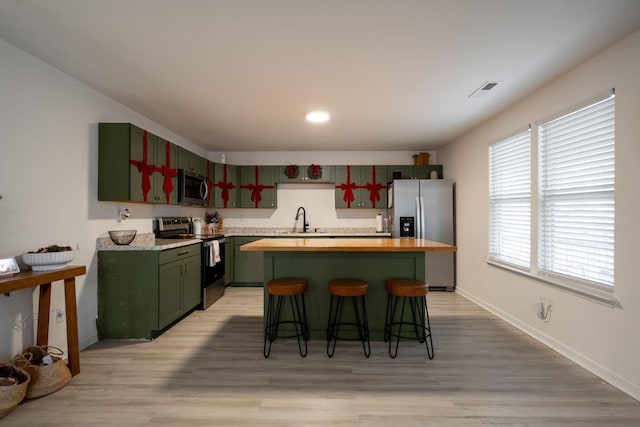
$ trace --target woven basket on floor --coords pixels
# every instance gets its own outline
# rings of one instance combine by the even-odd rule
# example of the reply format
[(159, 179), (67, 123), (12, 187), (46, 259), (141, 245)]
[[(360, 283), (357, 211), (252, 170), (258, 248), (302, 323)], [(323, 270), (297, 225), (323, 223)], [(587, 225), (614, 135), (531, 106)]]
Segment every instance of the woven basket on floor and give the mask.
[[(68, 384), (72, 376), (69, 369), (62, 359), (63, 351), (56, 347), (50, 346), (42, 348), (37, 346), (27, 347), (22, 354), (15, 357), (11, 363), (26, 370), (29, 374), (31, 378), (25, 398), (29, 399), (43, 396), (55, 392)], [(41, 364), (42, 354), (51, 356), (55, 363), (48, 365)]]
[(0, 386), (0, 420), (13, 411), (18, 404), (25, 398), (30, 380), (30, 376), (28, 372), (19, 367), (14, 367), (14, 370), (19, 381), (16, 385)]

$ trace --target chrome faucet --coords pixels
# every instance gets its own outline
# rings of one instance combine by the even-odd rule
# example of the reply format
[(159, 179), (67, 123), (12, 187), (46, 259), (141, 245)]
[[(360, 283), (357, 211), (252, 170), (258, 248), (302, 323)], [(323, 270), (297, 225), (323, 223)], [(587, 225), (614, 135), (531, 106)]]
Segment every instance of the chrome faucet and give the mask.
[[(306, 213), (305, 208), (301, 206), (301, 207), (298, 208), (295, 218), (295, 221), (299, 220), (300, 212), (302, 209), (303, 221), (303, 232), (306, 233), (309, 225), (307, 222), (306, 217)], [(294, 223), (294, 233), (296, 227)]]

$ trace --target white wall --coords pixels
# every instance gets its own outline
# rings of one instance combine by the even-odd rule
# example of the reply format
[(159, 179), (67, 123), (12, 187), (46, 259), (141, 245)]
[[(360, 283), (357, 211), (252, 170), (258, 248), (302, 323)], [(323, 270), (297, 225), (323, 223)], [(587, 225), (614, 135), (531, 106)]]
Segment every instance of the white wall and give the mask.
[[(80, 347), (84, 348), (98, 340), (94, 322), (97, 316), (97, 275), (96, 238), (113, 229), (137, 229), (140, 234), (152, 232), (152, 218), (159, 216), (204, 216), (205, 209), (97, 201), (98, 122), (131, 122), (214, 161), (220, 161), (219, 153), (210, 153), (148, 119), (53, 68), (0, 38), (0, 195), (0, 258), (19, 257), (22, 253), (52, 244), (69, 245), (78, 249), (73, 265), (87, 265), (87, 274), (76, 280)], [(333, 210), (333, 192), (328, 186), (317, 186), (301, 192), (302, 187), (286, 185), (279, 189), (278, 210), (227, 209), (222, 212), (227, 226), (288, 227), (293, 225), (293, 218), (298, 205), (306, 205), (312, 227), (373, 227), (374, 210), (340, 213)], [(34, 342), (34, 322), (37, 309), (37, 290), (24, 290), (0, 296), (0, 361), (7, 360)], [(226, 153), (226, 163), (247, 164), (280, 164), (299, 163), (352, 164), (412, 164), (411, 153), (302, 153), (289, 152), (285, 153)], [(66, 349), (66, 324), (57, 322), (53, 314), (57, 308), (65, 308), (61, 283), (55, 283), (52, 292), (52, 312), (50, 316), (50, 344)], [(125, 207), (132, 212), (131, 218), (118, 224), (116, 214)]]
[[(569, 357), (636, 398), (640, 400), (640, 380), (638, 327), (640, 323), (640, 264), (637, 259), (637, 243), (640, 239), (638, 212), (640, 208), (640, 167), (640, 87), (638, 79), (640, 73), (640, 31), (619, 43), (498, 115), (439, 151), (439, 156), (448, 173), (457, 183), (458, 291)], [(612, 308), (562, 291), (538, 281), (486, 265), (488, 225), (487, 182), (487, 145), (505, 137), (530, 123), (535, 124), (555, 113), (578, 104), (612, 87), (616, 88), (616, 192), (615, 295), (621, 307)], [(536, 317), (536, 303), (541, 296), (554, 300), (550, 322), (545, 323)]]
[[(144, 205), (97, 202), (97, 182), (98, 122), (133, 122), (199, 154), (206, 155), (205, 151), (146, 118), (128, 109), (0, 39), (0, 182), (0, 258), (17, 257), (22, 253), (52, 244), (68, 245), (78, 248), (73, 265), (87, 265), (87, 275), (77, 279), (77, 291), (80, 346), (84, 347), (96, 341), (97, 291), (96, 238), (113, 229), (136, 229), (140, 232), (152, 232), (152, 217), (163, 214), (191, 216), (195, 210), (172, 206), (152, 207)], [(6, 360), (34, 341), (34, 316), (37, 311), (37, 291), (24, 290), (12, 293), (9, 297), (0, 294), (0, 361)], [(50, 344), (66, 349), (66, 323), (59, 323), (51, 316)], [(64, 307), (62, 284), (53, 284), (52, 310)], [(127, 206), (133, 217), (121, 224), (116, 223), (116, 213)]]

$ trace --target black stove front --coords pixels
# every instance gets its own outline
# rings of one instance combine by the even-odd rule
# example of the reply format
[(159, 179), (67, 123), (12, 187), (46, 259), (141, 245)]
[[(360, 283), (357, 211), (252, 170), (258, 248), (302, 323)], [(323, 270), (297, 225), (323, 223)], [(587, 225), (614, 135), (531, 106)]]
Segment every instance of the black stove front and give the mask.
[(191, 220), (187, 217), (166, 217), (155, 220), (154, 227), (156, 238), (167, 239), (198, 239), (202, 240), (201, 247), (201, 301), (200, 308), (204, 310), (224, 295), (225, 283), (225, 261), (226, 257), (225, 240), (224, 235), (196, 235), (192, 234)]

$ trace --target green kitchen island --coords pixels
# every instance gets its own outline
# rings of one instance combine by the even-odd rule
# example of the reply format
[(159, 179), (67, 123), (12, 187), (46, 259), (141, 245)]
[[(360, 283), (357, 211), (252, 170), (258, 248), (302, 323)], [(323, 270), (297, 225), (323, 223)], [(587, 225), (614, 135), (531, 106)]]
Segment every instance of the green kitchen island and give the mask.
[[(327, 325), (330, 297), (327, 287), (328, 281), (335, 278), (351, 277), (367, 281), (369, 285), (369, 292), (366, 299), (371, 340), (382, 340), (386, 313), (387, 295), (385, 288), (385, 280), (392, 278), (409, 278), (425, 281), (425, 252), (455, 252), (457, 247), (443, 243), (420, 239), (359, 238), (266, 238), (242, 245), (240, 251), (263, 251), (264, 283), (274, 278), (299, 277), (307, 279), (309, 285), (305, 300), (311, 339), (324, 339)], [(267, 295), (265, 286), (264, 311), (266, 312)]]

